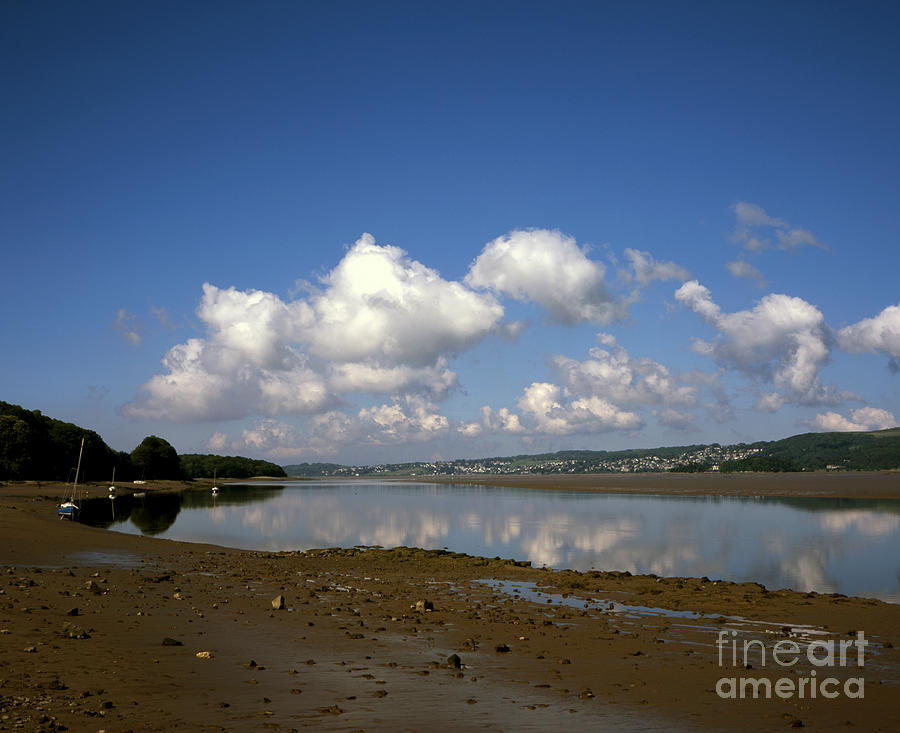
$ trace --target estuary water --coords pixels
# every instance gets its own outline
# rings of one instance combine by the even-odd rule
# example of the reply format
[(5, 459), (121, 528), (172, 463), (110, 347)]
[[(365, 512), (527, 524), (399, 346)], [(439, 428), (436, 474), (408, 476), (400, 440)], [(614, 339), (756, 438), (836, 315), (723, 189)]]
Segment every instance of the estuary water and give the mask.
[(532, 561), (532, 565), (581, 570), (611, 570), (758, 582), (767, 587), (868, 596), (900, 604), (900, 500), (861, 500), (810, 498), (758, 498), (617, 494), (360, 480), (356, 481), (286, 482), (273, 486), (229, 484), (217, 493), (193, 491), (178, 495), (149, 495), (144, 498), (97, 499), (85, 510), (85, 520), (116, 531), (256, 550), (300, 550), (325, 547), (410, 546)]

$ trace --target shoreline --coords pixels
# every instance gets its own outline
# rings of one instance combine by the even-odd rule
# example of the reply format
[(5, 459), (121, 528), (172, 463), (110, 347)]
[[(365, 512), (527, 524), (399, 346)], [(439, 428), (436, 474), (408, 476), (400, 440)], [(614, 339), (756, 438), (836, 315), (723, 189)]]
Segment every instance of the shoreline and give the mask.
[[(530, 489), (617, 493), (695, 495), (849, 498), (870, 499), (900, 499), (900, 470), (865, 472), (823, 471), (819, 472), (661, 473), (541, 474), (489, 474), (448, 476), (436, 475), (405, 476), (317, 477), (254, 477), (247, 479), (221, 479), (219, 483), (260, 483), (276, 485), (285, 482), (382, 481), (454, 484)], [(116, 486), (119, 493), (204, 490), (214, 485), (211, 477), (187, 480), (154, 480), (138, 484), (126, 483)], [(64, 483), (52, 481), (0, 481), (0, 494), (18, 490), (50, 494), (63, 498), (67, 488)], [(78, 485), (94, 497), (108, 495), (108, 482), (93, 481)]]
[[(323, 730), (410, 731), (451, 725), (457, 730), (643, 730), (654, 725), (671, 730), (780, 730), (799, 723), (814, 730), (830, 730), (847, 722), (864, 729), (900, 729), (896, 700), (900, 662), (900, 606), (869, 599), (765, 589), (756, 584), (596, 572), (550, 571), (501, 560), (410, 548), (251, 552), (106, 531), (55, 518), (55, 504), (65, 486), (4, 484), (0, 492), (0, 706), (4, 728), (95, 730)], [(789, 669), (753, 660), (753, 670), (718, 663), (715, 642), (720, 630), (769, 644), (804, 638), (806, 624), (814, 626), (819, 638), (848, 643), (860, 629), (870, 643), (863, 668), (817, 668), (806, 662)], [(808, 679), (814, 670), (840, 680), (865, 677), (865, 698), (722, 699), (714, 690), (720, 678)], [(280, 595), (285, 609), (271, 604)]]

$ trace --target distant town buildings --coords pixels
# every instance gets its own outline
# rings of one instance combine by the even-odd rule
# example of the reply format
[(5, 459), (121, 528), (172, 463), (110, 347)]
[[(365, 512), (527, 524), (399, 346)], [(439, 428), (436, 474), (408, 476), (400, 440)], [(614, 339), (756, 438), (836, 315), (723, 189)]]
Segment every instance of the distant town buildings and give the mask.
[(616, 452), (597, 456), (551, 457), (531, 456), (515, 458), (473, 459), (364, 466), (334, 466), (325, 474), (335, 476), (357, 476), (398, 475), (421, 476), (543, 474), (622, 473), (663, 472), (686, 466), (704, 464), (706, 470), (718, 471), (720, 463), (746, 458), (760, 452), (761, 448), (742, 445), (722, 446), (713, 443), (673, 454), (669, 448), (658, 454), (650, 450)]

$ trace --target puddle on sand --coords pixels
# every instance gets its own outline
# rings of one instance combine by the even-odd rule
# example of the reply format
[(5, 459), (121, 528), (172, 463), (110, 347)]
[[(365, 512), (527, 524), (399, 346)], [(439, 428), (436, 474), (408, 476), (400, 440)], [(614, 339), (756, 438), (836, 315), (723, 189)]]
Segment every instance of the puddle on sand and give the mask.
[[(57, 570), (74, 566), (87, 566), (108, 565), (120, 568), (133, 568), (144, 564), (144, 559), (137, 555), (127, 552), (110, 551), (106, 552), (94, 551), (85, 551), (66, 554), (62, 563), (49, 565), (45, 564), (27, 564), (28, 568), (47, 570)], [(16, 567), (12, 564), (0, 565), (0, 566), (1, 567)]]
[[(477, 581), (510, 598), (526, 600), (548, 608), (563, 606), (579, 610), (591, 618), (615, 618), (632, 625), (653, 629), (652, 616), (672, 621), (660, 627), (658, 641), (665, 643), (679, 643), (695, 648), (717, 649), (716, 640), (721, 638), (725, 655), (732, 653), (733, 643), (742, 651), (745, 641), (760, 641), (767, 650), (779, 641), (789, 639), (799, 646), (803, 655), (807, 654), (808, 647), (815, 642), (835, 643), (838, 650), (840, 641), (847, 642), (848, 638), (814, 625), (754, 620), (735, 615), (703, 613), (627, 604), (604, 598), (590, 598), (546, 592), (532, 582), (525, 582), (484, 579)], [(894, 666), (883, 662), (878, 658), (884, 650), (884, 640), (866, 636), (866, 665), (893, 674)], [(696, 638), (697, 632), (709, 635), (709, 642), (703, 642)], [(751, 648), (749, 660), (761, 652), (758, 648)]]
[(708, 624), (672, 624), (675, 626), (707, 631), (727, 630), (747, 634), (779, 634), (792, 639), (802, 646), (815, 640), (831, 634), (822, 628), (805, 624), (788, 624), (751, 620), (738, 616), (683, 611), (623, 603), (605, 598), (587, 598), (569, 594), (552, 593), (539, 589), (534, 582), (527, 582), (487, 579), (475, 581), (487, 585), (493, 589), (514, 599), (522, 599), (550, 607), (566, 606), (587, 613), (589, 617), (598, 618), (604, 615), (614, 615), (618, 618), (634, 623), (647, 620), (648, 615), (666, 619), (707, 620), (715, 622)]
[(143, 559), (139, 556), (129, 552), (111, 551), (86, 551), (73, 553), (66, 555), (66, 559), (77, 565), (93, 566), (94, 565), (110, 565), (122, 568), (127, 568), (136, 567), (144, 563)]

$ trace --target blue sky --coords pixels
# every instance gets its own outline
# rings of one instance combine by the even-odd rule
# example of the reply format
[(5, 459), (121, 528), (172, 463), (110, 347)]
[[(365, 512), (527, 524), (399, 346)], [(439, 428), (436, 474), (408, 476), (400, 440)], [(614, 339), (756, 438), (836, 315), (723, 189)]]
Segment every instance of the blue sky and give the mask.
[(0, 398), (98, 431), (114, 449), (131, 450), (149, 433), (165, 437), (181, 452), (219, 452), (276, 460), (365, 463), (495, 455), (575, 448), (598, 449), (772, 439), (810, 430), (876, 429), (900, 423), (900, 292), (898, 274), (900, 119), (900, 10), (891, 3), (327, 3), (7, 2), (0, 7), (0, 247), (2, 252)]

